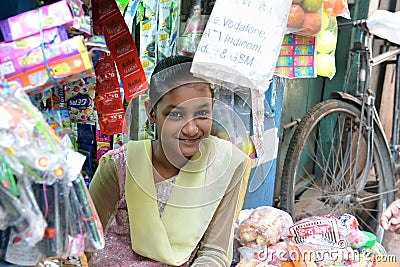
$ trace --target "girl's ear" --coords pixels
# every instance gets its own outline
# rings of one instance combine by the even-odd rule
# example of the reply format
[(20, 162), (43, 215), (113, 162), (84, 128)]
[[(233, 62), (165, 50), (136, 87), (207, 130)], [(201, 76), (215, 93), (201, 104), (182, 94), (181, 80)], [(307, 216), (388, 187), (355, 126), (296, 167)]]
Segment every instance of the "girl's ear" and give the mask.
[(146, 100), (144, 104), (145, 104), (146, 113), (149, 121), (151, 125), (155, 123), (155, 118), (154, 109), (152, 109), (151, 105), (150, 100)]

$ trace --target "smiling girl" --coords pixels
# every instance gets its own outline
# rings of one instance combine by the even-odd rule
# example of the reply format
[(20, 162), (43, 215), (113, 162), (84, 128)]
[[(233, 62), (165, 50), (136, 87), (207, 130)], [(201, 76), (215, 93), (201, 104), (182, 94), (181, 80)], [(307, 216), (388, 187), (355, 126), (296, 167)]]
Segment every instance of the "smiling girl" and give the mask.
[(155, 124), (157, 139), (153, 140), (131, 141), (119, 149), (111, 151), (102, 157), (98, 168), (90, 185), (90, 193), (104, 228), (106, 244), (104, 249), (94, 254), (90, 261), (90, 266), (230, 266), (233, 246), (233, 226), (237, 214), (241, 207), (251, 166), (251, 162), (246, 155), (227, 141), (211, 136), (213, 99), (211, 87), (205, 80), (194, 77), (190, 72), (192, 58), (175, 56), (164, 59), (157, 65), (151, 78), (149, 90), (150, 100), (146, 104), (146, 109), (150, 123)]

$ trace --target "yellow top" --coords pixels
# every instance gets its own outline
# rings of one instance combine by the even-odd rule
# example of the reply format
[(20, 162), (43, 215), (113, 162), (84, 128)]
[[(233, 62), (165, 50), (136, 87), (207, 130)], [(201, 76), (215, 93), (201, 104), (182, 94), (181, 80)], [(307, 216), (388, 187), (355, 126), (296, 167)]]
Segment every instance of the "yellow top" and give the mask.
[[(160, 215), (157, 203), (157, 196), (153, 176), (151, 140), (132, 141), (127, 144), (126, 159), (127, 165), (125, 187), (125, 197), (128, 210), (132, 248), (136, 253), (154, 260), (172, 265), (180, 265), (187, 261), (200, 240), (203, 241), (193, 266), (197, 264), (205, 264), (209, 266), (229, 266), (232, 254), (233, 230), (233, 224), (242, 204), (252, 163), (247, 156), (229, 142), (210, 136), (201, 147), (200, 151), (180, 170), (162, 216)], [(114, 212), (107, 211), (98, 203), (95, 208), (100, 207), (99, 215), (104, 225), (109, 220), (108, 216)], [(102, 182), (98, 179), (95, 183), (91, 185), (91, 194), (98, 190), (98, 182)], [(97, 197), (92, 195), (96, 205)]]

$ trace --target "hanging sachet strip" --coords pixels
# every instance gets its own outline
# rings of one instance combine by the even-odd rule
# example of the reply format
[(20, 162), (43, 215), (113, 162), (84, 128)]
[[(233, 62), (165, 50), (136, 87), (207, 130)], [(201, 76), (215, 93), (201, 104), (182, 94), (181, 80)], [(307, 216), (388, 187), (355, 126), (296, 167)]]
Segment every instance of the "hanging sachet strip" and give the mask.
[(93, 16), (94, 34), (99, 35), (104, 35), (107, 45), (112, 57), (116, 64), (124, 90), (124, 94), (126, 101), (128, 101), (142, 94), (147, 88), (147, 82), (138, 54), (138, 52), (132, 37), (115, 1), (109, 0), (93, 0), (92, 4)]

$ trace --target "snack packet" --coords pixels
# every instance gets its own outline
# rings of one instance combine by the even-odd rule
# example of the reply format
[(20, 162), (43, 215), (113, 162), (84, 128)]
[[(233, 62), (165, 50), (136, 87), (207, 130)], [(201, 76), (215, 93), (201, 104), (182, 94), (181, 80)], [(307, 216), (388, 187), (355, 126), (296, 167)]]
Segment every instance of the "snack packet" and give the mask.
[(256, 208), (249, 217), (240, 224), (237, 231), (237, 239), (242, 246), (254, 248), (263, 248), (267, 246), (275, 244), (282, 238), (286, 237), (288, 234), (288, 227), (294, 223), (291, 217), (287, 212), (272, 207), (265, 206)]

